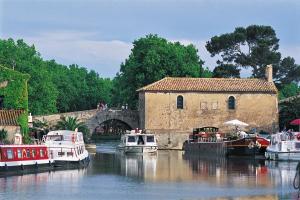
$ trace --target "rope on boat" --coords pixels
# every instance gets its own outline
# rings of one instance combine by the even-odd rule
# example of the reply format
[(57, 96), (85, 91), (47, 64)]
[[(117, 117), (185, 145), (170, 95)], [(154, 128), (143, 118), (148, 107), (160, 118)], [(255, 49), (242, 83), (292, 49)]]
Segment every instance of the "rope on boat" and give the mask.
[(298, 199), (300, 196), (300, 162), (298, 162), (296, 169), (296, 173), (294, 178), (293, 185), (294, 189), (297, 189), (298, 191)]

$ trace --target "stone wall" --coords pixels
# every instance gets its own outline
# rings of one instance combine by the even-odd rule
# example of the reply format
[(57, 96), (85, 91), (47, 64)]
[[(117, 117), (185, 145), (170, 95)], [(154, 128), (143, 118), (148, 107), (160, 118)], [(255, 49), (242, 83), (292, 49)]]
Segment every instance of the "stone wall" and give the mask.
[(14, 138), (14, 135), (17, 133), (21, 133), (20, 127), (18, 126), (0, 126), (0, 130), (4, 129), (5, 130), (8, 132), (7, 139), (7, 140), (12, 142)]
[(40, 120), (38, 121), (43, 121), (47, 122), (50, 126), (54, 126), (62, 117), (76, 117), (79, 121), (84, 122), (89, 119), (95, 116), (97, 112), (97, 110), (95, 109), (93, 110), (81, 111), (65, 113), (55, 114), (51, 115), (37, 116), (33, 116), (33, 121)]
[[(263, 130), (268, 132), (275, 131), (278, 127), (278, 119), (277, 94), (249, 93), (191, 93), (167, 93), (145, 92), (145, 117), (144, 128), (159, 135), (160, 139), (160, 147), (181, 149), (184, 141), (193, 128), (199, 127), (210, 126), (218, 127), (223, 132), (227, 132), (232, 131), (232, 127), (224, 126), (223, 123), (233, 119), (238, 119), (249, 124), (246, 130), (250, 130), (252, 128), (257, 128), (257, 131)], [(236, 109), (232, 110), (228, 110), (228, 99), (230, 96), (234, 96), (236, 100)], [(184, 104), (183, 109), (177, 109), (177, 96), (182, 95), (184, 99)]]

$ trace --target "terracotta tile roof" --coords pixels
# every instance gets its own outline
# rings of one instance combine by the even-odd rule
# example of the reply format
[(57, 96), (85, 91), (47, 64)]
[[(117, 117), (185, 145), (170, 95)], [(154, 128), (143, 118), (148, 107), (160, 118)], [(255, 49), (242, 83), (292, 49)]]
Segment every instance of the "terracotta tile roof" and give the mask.
[(272, 93), (277, 94), (277, 89), (274, 83), (261, 79), (245, 79), (223, 78), (183, 78), (167, 77), (137, 90), (138, 91), (178, 91), (209, 92), (251, 92), (268, 93)]
[(21, 110), (0, 110), (0, 125), (5, 126), (18, 126), (17, 120), (20, 115), (25, 111)]

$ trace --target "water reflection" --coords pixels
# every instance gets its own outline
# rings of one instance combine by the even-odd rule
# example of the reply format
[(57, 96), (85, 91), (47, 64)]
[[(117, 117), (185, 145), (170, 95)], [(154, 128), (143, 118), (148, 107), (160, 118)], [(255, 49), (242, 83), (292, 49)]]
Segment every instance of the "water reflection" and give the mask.
[(142, 194), (143, 200), (150, 199), (209, 199), (213, 200), (222, 199), (253, 199), (296, 199), (296, 192), (292, 187), (292, 183), (295, 173), (297, 162), (280, 162), (259, 160), (212, 158), (206, 158), (195, 156), (187, 155), (180, 151), (159, 151), (157, 155), (124, 155), (116, 153), (113, 143), (97, 145), (97, 152), (91, 155), (91, 161), (88, 169), (78, 170), (69, 170), (0, 178), (0, 199), (60, 199), (63, 193), (64, 200), (83, 199), (141, 199)]

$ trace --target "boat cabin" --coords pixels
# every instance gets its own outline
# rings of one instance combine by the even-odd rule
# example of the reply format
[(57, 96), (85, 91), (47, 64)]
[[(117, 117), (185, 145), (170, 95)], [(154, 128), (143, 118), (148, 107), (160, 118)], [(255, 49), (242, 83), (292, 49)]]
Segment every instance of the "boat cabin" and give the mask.
[(42, 145), (0, 145), (0, 162), (9, 162), (20, 161), (33, 160), (37, 160), (48, 159), (48, 151), (46, 146)]
[(145, 145), (149, 145), (156, 144), (156, 139), (154, 135), (152, 134), (125, 134), (121, 139), (122, 143), (127, 145), (128, 146)]

